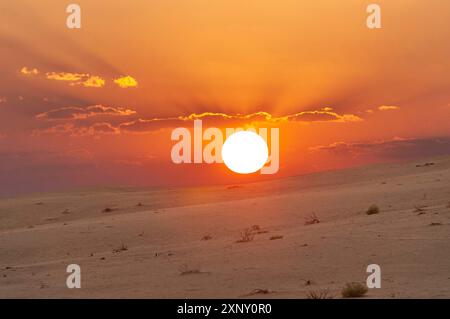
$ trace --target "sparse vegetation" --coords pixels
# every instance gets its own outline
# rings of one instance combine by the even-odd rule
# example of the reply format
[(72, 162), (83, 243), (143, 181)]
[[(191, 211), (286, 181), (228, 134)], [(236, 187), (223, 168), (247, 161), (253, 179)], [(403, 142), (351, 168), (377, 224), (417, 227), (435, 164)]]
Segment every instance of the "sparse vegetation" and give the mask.
[(252, 241), (254, 239), (254, 235), (255, 236), (253, 231), (252, 228), (248, 228), (243, 231), (242, 231), (240, 235), (240, 239), (235, 242), (240, 243), (244, 243)]
[(250, 296), (263, 294), (266, 295), (264, 294), (269, 294), (272, 292), (267, 289), (261, 289), (257, 288), (259, 289), (255, 289), (248, 294), (244, 296)]
[(280, 235), (277, 236), (272, 236), (271, 235), (270, 240), (276, 240), (281, 239), (284, 237)]
[(203, 241), (211, 240), (212, 238), (212, 236), (208, 234), (204, 236), (200, 239)]
[(312, 283), (312, 280), (308, 279), (301, 279), (304, 281), (305, 285), (305, 286), (309, 286), (312, 285), (313, 281)]
[(435, 165), (435, 163), (431, 162), (426, 162), (428, 163), (421, 164), (417, 164), (416, 167), (427, 167)]
[(421, 213), (421, 212), (425, 212), (427, 210), (424, 208), (428, 207), (425, 205), (417, 205), (413, 207), (415, 208), (414, 212)]
[(260, 226), (258, 225), (254, 225), (250, 228), (252, 232), (252, 233), (256, 235), (257, 234), (261, 234), (268, 233), (268, 231), (266, 230), (262, 230)]
[(124, 244), (122, 242), (122, 244), (119, 248), (113, 249), (113, 253), (119, 253), (123, 251), (127, 251), (128, 249), (128, 247)]
[(342, 289), (341, 293), (343, 298), (355, 298), (362, 297), (368, 292), (368, 288), (364, 285), (358, 282), (354, 282), (350, 283), (347, 283), (343, 289)]
[(428, 225), (430, 226), (440, 226), (443, 224), (438, 222), (437, 222), (433, 222)]
[(323, 290), (313, 291), (309, 291), (307, 294), (307, 299), (331, 299), (334, 297), (330, 294), (329, 289), (321, 289)]
[(186, 264), (182, 264), (179, 268), (180, 275), (183, 275), (198, 274), (202, 273), (199, 268), (192, 268), (190, 267)]
[(116, 209), (108, 207), (107, 207), (101, 212), (105, 213), (109, 213), (114, 211), (118, 209)]
[(320, 223), (320, 221), (314, 212), (309, 215), (305, 217), (305, 219), (304, 224), (306, 225), (310, 225)]
[(380, 212), (380, 210), (378, 206), (374, 204), (370, 206), (366, 212), (367, 215), (372, 215), (381, 213)]

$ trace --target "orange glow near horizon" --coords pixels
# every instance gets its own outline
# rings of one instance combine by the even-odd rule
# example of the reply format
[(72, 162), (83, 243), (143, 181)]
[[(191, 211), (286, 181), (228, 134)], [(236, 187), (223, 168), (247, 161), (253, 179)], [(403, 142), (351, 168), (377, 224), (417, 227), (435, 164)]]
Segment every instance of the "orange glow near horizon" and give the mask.
[[(55, 0), (36, 1), (18, 0), (0, 5), (1, 70), (0, 85), (0, 152), (3, 158), (3, 172), (0, 178), (19, 189), (26, 184), (37, 190), (54, 180), (56, 186), (113, 185), (188, 185), (244, 182), (379, 162), (404, 160), (450, 153), (450, 92), (450, 43), (450, 3), (438, 0), (378, 1), (383, 10), (383, 29), (371, 30), (365, 26), (367, 0), (340, 1), (328, 0), (306, 1), (288, 0), (281, 3), (271, 0), (241, 2), (225, 0), (122, 1), (112, 0), (107, 3), (84, 0), (77, 1), (82, 9), (82, 29), (74, 30), (65, 27), (65, 5)], [(193, 120), (202, 119), (204, 127), (280, 128), (280, 171), (272, 176), (235, 176), (222, 165), (175, 165), (170, 161), (171, 131), (179, 126), (192, 130)], [(22, 171), (20, 178), (11, 172)]]

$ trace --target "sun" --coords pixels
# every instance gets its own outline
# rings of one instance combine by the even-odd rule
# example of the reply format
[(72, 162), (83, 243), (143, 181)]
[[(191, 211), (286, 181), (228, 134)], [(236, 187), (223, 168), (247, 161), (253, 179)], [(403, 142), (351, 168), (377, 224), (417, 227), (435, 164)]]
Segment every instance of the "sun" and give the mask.
[(248, 174), (253, 173), (259, 170), (264, 166), (268, 159), (268, 148), (264, 139), (259, 135), (251, 131), (239, 131), (229, 136), (223, 145), (222, 150), (222, 158), (226, 166), (232, 171), (241, 174)]

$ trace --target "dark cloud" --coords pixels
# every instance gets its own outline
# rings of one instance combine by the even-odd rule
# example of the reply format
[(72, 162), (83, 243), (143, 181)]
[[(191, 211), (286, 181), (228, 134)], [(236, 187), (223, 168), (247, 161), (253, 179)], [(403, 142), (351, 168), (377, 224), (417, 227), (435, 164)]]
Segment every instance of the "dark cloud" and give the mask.
[(328, 145), (312, 147), (309, 151), (316, 152), (324, 152), (339, 156), (366, 157), (389, 159), (407, 159), (431, 156), (438, 156), (450, 154), (450, 137), (437, 137), (435, 138), (412, 139), (396, 138), (391, 140), (374, 142), (360, 143), (354, 143), (338, 142)]
[(118, 134), (120, 130), (109, 123), (103, 122), (99, 122), (88, 125), (78, 125), (74, 123), (68, 123), (52, 126), (48, 128), (36, 130), (31, 134), (34, 136), (39, 136), (45, 134), (63, 134), (71, 136), (97, 136), (107, 134)]
[(81, 107), (64, 107), (56, 109), (51, 110), (46, 112), (40, 113), (36, 116), (37, 119), (56, 120), (71, 120), (86, 119), (92, 117), (103, 115), (116, 116), (129, 116), (137, 113), (133, 110), (128, 108), (118, 107), (112, 107), (100, 105), (91, 105), (93, 106)]

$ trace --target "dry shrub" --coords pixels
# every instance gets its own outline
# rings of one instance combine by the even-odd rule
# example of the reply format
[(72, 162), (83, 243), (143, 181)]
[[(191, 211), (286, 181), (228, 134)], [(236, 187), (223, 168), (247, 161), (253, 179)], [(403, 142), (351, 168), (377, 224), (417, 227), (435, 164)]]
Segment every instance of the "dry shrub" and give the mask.
[(127, 251), (128, 249), (128, 247), (124, 244), (122, 244), (119, 248), (113, 249), (113, 253), (119, 253), (123, 251)]
[(277, 236), (274, 236), (270, 237), (270, 240), (276, 240), (281, 239), (284, 237), (281, 235)]
[(118, 209), (116, 209), (107, 207), (101, 212), (105, 213), (109, 213), (114, 211)]
[(331, 299), (334, 297), (330, 294), (329, 289), (321, 289), (323, 290), (313, 291), (309, 291), (307, 294), (307, 299)]
[(212, 236), (208, 234), (204, 236), (200, 239), (203, 241), (211, 240), (212, 238)]
[(428, 206), (424, 205), (416, 205), (415, 204), (414, 209), (415, 207), (414, 212), (425, 212), (426, 210), (425, 208)]
[(252, 228), (246, 228), (245, 230), (241, 232), (240, 237), (240, 239), (235, 242), (240, 243), (244, 243), (252, 241), (254, 239), (254, 235), (255, 236), (253, 231)]
[(341, 293), (344, 298), (355, 298), (362, 297), (368, 292), (368, 288), (364, 285), (358, 282), (354, 282), (350, 283), (347, 283), (343, 289), (342, 289)]
[(306, 225), (310, 225), (320, 223), (320, 221), (314, 212), (309, 215), (305, 217), (305, 221), (304, 224)]
[(255, 289), (248, 294), (246, 296), (262, 295), (270, 294), (271, 292), (270, 290), (266, 289)]
[(184, 264), (179, 267), (180, 276), (181, 275), (183, 275), (200, 274), (201, 272), (199, 268), (192, 268), (187, 265), (188, 264)]
[(433, 222), (428, 225), (430, 226), (439, 226), (444, 225), (442, 223), (438, 222)]
[(378, 214), (380, 211), (379, 207), (376, 205), (374, 204), (370, 206), (366, 212), (367, 215), (371, 215)]

